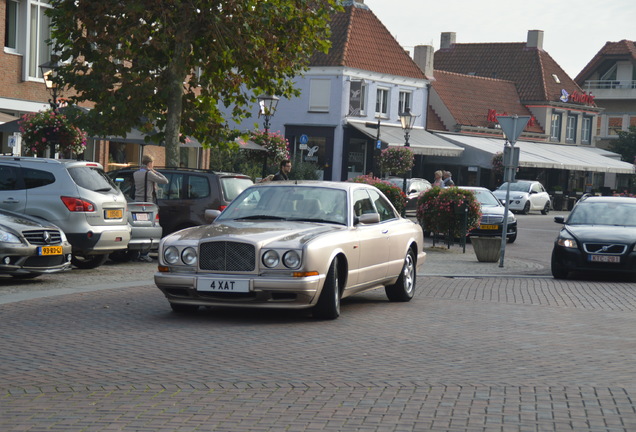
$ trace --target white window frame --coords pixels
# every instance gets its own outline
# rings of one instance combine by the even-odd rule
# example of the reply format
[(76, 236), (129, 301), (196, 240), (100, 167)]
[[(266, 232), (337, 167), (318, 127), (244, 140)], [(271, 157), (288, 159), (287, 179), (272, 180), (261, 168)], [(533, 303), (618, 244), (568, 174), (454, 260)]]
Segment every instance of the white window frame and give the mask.
[(51, 37), (50, 28), (50, 18), (43, 14), (45, 10), (52, 7), (47, 0), (29, 0), (28, 5), (25, 23), (27, 41), (26, 45), (25, 62), (26, 63), (24, 72), (27, 79), (42, 79), (41, 71), (39, 65), (48, 61), (51, 59), (51, 49), (45, 41)]
[[(19, 37), (19, 30), (21, 27), (20, 19), (21, 15), (20, 10), (20, 3), (16, 0), (6, 0), (5, 21), (5, 44), (4, 48), (5, 52), (18, 53)], [(13, 46), (7, 45), (10, 38), (14, 40)], [(9, 34), (11, 25), (14, 27), (11, 35)], [(10, 5), (13, 5), (14, 10), (10, 12)]]
[(402, 113), (406, 111), (407, 108), (412, 110), (412, 92), (408, 91), (400, 91), (399, 94), (398, 109), (398, 113)]
[(327, 79), (310, 79), (309, 106), (309, 112), (329, 112), (330, 107), (331, 89), (331, 80)]
[(589, 116), (583, 116), (582, 120), (581, 131), (581, 144), (591, 144), (592, 128), (592, 122), (593, 118)]
[(363, 83), (361, 86), (360, 103), (360, 115), (365, 117), (366, 113), (366, 94), (368, 89), (367, 85)]
[(576, 115), (567, 115), (566, 126), (566, 142), (571, 143), (576, 143), (576, 132), (578, 120)]
[(375, 113), (376, 117), (388, 118), (389, 114), (390, 89), (382, 87), (378, 87), (376, 91), (376, 102)]
[(562, 113), (557, 112), (553, 112), (551, 116), (550, 139), (550, 140), (555, 141), (561, 141), (562, 117)]

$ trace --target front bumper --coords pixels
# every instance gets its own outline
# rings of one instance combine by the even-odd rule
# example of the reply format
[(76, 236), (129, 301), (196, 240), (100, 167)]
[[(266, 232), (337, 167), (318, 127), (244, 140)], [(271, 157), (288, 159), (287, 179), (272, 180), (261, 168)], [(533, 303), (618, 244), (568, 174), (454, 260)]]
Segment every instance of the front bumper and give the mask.
[[(503, 231), (503, 224), (496, 224), (498, 228), (494, 229), (485, 229), (477, 228), (470, 231), (468, 235), (472, 237), (486, 237), (501, 236)], [(517, 224), (516, 222), (512, 224), (508, 224), (507, 229), (507, 237), (513, 236), (517, 234)]]
[[(157, 272), (154, 276), (155, 283), (171, 303), (188, 305), (238, 307), (302, 309), (311, 307), (316, 304), (325, 279), (325, 275), (294, 278), (295, 277), (278, 275), (274, 276), (211, 274), (178, 273), (174, 272)], [(198, 291), (196, 287), (197, 277), (213, 277), (215, 276), (249, 282), (250, 292), (242, 293)]]
[(557, 264), (567, 271), (594, 272), (611, 272), (629, 274), (636, 274), (636, 251), (632, 251), (620, 256), (620, 263), (600, 262), (594, 262), (590, 261), (589, 255), (576, 248), (565, 248), (560, 246), (556, 246), (553, 251), (554, 258)]
[(0, 273), (7, 274), (21, 275), (32, 274), (43, 274), (54, 273), (71, 269), (70, 255), (71, 251), (70, 245), (63, 246), (63, 251), (61, 255), (53, 255), (43, 256), (37, 255), (37, 246), (32, 246), (26, 247), (21, 245), (14, 247), (5, 248), (0, 253)]

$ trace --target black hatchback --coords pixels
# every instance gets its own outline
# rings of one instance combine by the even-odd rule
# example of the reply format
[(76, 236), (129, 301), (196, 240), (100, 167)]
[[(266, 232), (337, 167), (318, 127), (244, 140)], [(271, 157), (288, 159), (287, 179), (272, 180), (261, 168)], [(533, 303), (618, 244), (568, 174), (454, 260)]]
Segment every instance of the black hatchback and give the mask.
[[(207, 223), (204, 216), (207, 209), (223, 210), (236, 196), (253, 183), (250, 177), (241, 174), (218, 172), (210, 170), (183, 168), (155, 168), (169, 179), (169, 183), (158, 185), (157, 198), (157, 203), (159, 207), (159, 218), (163, 231), (163, 236), (182, 229)], [(114, 180), (117, 179), (123, 193), (133, 199), (135, 195), (133, 173), (139, 168), (127, 168), (106, 173)]]
[(582, 198), (574, 207), (566, 219), (562, 216), (554, 217), (555, 222), (564, 224), (554, 244), (551, 261), (551, 270), (554, 277), (559, 279), (566, 278), (570, 272), (595, 272), (620, 273), (636, 275), (636, 197), (623, 197), (591, 196)]

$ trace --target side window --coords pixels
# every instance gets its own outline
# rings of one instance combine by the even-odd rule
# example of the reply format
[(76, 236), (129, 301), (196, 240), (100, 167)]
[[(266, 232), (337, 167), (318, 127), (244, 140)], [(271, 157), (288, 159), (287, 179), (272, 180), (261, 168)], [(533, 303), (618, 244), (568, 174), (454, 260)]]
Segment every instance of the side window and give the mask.
[(371, 213), (375, 212), (372, 202), (368, 194), (365, 190), (355, 190), (353, 196), (354, 208), (354, 212), (355, 216), (360, 216), (364, 214)]
[(183, 198), (182, 193), (182, 187), (184, 183), (184, 174), (178, 173), (171, 173), (161, 172), (168, 178), (169, 182), (166, 184), (158, 184), (157, 197), (159, 199), (179, 199)]
[(389, 202), (375, 190), (369, 190), (369, 194), (373, 201), (380, 216), (380, 220), (381, 222), (397, 218), (397, 216), (393, 210)]
[(204, 198), (210, 196), (210, 189), (207, 177), (194, 175), (189, 175), (187, 181), (187, 197), (185, 198), (191, 199)]
[(18, 189), (18, 173), (19, 168), (14, 166), (0, 165), (0, 190), (14, 190)]
[(46, 171), (39, 170), (28, 168), (23, 168), (22, 171), (23, 179), (26, 189), (30, 189), (45, 186), (55, 182), (55, 178), (53, 174)]
[[(133, 172), (127, 173), (122, 173), (114, 179), (115, 182), (119, 187), (123, 194), (129, 197), (129, 198), (134, 199), (135, 189), (134, 181)], [(115, 181), (120, 178), (124, 181)]]

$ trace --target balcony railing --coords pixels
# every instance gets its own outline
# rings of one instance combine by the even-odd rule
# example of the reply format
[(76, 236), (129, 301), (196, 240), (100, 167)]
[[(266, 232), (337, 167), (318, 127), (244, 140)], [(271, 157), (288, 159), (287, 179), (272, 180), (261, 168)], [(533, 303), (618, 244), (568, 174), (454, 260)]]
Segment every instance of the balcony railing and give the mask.
[(636, 80), (587, 80), (584, 84), (584, 90), (605, 89), (636, 89)]

